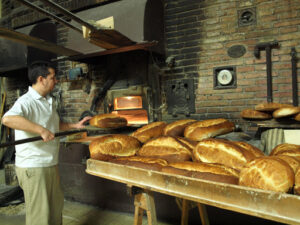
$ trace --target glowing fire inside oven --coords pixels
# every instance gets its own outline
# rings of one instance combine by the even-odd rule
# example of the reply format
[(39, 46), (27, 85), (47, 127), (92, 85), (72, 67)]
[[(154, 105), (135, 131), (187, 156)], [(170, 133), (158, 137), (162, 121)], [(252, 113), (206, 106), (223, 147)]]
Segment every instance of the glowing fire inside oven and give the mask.
[(118, 97), (114, 99), (114, 111), (111, 113), (116, 114), (127, 119), (128, 123), (128, 125), (139, 124), (148, 124), (148, 117), (147, 110), (143, 109), (142, 98), (141, 96), (126, 96), (124, 97)]

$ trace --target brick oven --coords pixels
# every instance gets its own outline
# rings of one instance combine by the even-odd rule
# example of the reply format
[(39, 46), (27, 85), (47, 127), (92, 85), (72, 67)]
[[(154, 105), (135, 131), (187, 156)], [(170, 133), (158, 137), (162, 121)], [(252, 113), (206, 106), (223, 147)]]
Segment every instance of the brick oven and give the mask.
[[(115, 113), (126, 117), (132, 126), (138, 126), (155, 121), (164, 121), (169, 122), (185, 118), (197, 119), (224, 118), (231, 120), (239, 129), (255, 138), (261, 129), (258, 124), (243, 120), (240, 115), (242, 110), (267, 101), (271, 94), (274, 102), (292, 104), (299, 101), (299, 67), (300, 31), (299, 1), (261, 0), (220, 1), (214, 0), (106, 0), (59, 0), (53, 1), (88, 21), (106, 18), (117, 12), (114, 16), (116, 29), (130, 39), (139, 44), (139, 48), (121, 48), (117, 50), (106, 50), (85, 40), (81, 34), (56, 22), (50, 21), (48, 17), (24, 6), (17, 1), (2, 0), (1, 27), (7, 27), (23, 33), (32, 35), (83, 54), (56, 58), (57, 74), (60, 81), (54, 93), (59, 103), (59, 111), (62, 119), (69, 122), (78, 120), (84, 113)], [(126, 194), (126, 187), (114, 182), (88, 176), (85, 172), (85, 160), (88, 156), (87, 146), (82, 144), (61, 144), (61, 169), (66, 198), (103, 207), (133, 212), (131, 199)], [(52, 59), (54, 54), (28, 48), (23, 44), (7, 42), (0, 38), (0, 76), (5, 78), (7, 98), (6, 109), (26, 90), (28, 83), (26, 76), (26, 65), (38, 54), (43, 55), (44, 59)], [(211, 222), (217, 224), (241, 224), (245, 222), (263, 224), (269, 223), (257, 218), (230, 212), (224, 215), (221, 209), (209, 207), (208, 211), (212, 215)], [(177, 207), (173, 200), (168, 196), (157, 194), (156, 199), (162, 203), (157, 207), (158, 217), (178, 221), (180, 212), (168, 210)], [(271, 49), (271, 81), (267, 74), (267, 51), (261, 49), (259, 58), (255, 56), (255, 50), (262, 43), (278, 43), (277, 47)], [(80, 71), (74, 78), (68, 74), (76, 69)], [(191, 222), (199, 222), (198, 216), (191, 216)], [(49, 29), (53, 30), (51, 38), (46, 35)], [(75, 21), (69, 20), (70, 24), (77, 26)], [(39, 5), (43, 5), (38, 1), (32, 1)], [(292, 56), (296, 63), (292, 64)]]

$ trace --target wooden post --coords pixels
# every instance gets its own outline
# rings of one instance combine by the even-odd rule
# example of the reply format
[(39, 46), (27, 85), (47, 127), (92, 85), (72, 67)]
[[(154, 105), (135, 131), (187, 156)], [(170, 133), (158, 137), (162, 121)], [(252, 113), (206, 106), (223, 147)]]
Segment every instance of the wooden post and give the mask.
[(153, 194), (149, 191), (145, 190), (142, 191), (144, 192), (135, 195), (134, 205), (135, 205), (134, 225), (142, 225), (143, 213), (145, 209), (146, 211), (148, 221), (148, 225), (157, 225), (157, 220), (155, 206)]
[[(189, 215), (188, 214), (191, 207), (190, 208), (191, 202), (189, 200), (183, 199), (182, 200), (182, 212), (181, 221), (181, 225), (188, 225), (188, 219)], [(203, 225), (209, 225), (209, 221), (205, 205), (200, 203), (197, 203), (198, 210), (200, 215), (201, 223)]]

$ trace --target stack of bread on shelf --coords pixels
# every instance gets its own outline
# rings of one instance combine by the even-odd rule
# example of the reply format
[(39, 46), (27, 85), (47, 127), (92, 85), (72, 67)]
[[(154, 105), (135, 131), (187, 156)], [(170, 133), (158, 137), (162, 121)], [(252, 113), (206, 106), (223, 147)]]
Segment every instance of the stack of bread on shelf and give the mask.
[(101, 137), (91, 142), (89, 146), (91, 158), (129, 166), (133, 166), (155, 171), (211, 181), (242, 185), (250, 187), (282, 192), (293, 192), (300, 195), (300, 145), (283, 144), (276, 147), (269, 156), (265, 156), (263, 152), (259, 149), (246, 142), (233, 141), (217, 138), (217, 136), (235, 131), (235, 124), (226, 119), (220, 118), (200, 121), (189, 119), (179, 120), (168, 124), (165, 122), (153, 122), (138, 129), (130, 135), (118, 134), (113, 134)]
[(287, 118), (291, 118), (297, 121), (300, 121), (300, 107), (296, 107), (288, 104), (283, 104), (271, 102), (267, 103), (265, 103), (259, 104), (255, 106), (255, 109), (246, 109), (241, 112), (241, 117), (245, 119), (260, 120), (265, 120), (274, 118), (276, 119)]

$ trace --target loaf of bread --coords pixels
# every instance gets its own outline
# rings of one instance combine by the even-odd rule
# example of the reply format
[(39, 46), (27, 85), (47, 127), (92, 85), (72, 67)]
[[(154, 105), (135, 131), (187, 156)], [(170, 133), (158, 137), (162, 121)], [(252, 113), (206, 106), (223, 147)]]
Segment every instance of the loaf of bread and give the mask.
[(178, 141), (179, 141), (184, 144), (188, 146), (189, 150), (193, 151), (193, 150), (196, 146), (198, 143), (197, 141), (194, 141), (184, 137), (176, 137)]
[(254, 154), (249, 151), (245, 151), (244, 149), (230, 141), (223, 139), (217, 139), (209, 138), (199, 142), (193, 152), (193, 159), (200, 162), (211, 163), (219, 163), (238, 170), (241, 170), (246, 163), (255, 158), (256, 158)]
[(124, 118), (114, 114), (101, 114), (93, 117), (89, 120), (90, 125), (93, 126), (101, 128), (116, 128), (125, 127), (127, 124), (127, 120)]
[(166, 160), (157, 158), (153, 158), (137, 156), (132, 156), (130, 157), (120, 157), (110, 160), (110, 162), (111, 162), (128, 166), (131, 166), (146, 169), (148, 170), (161, 171), (162, 167), (167, 166), (168, 164)]
[(141, 149), (137, 152), (137, 155), (147, 157), (151, 157), (164, 159), (168, 161), (168, 163), (174, 162), (178, 162), (191, 160), (192, 153), (188, 146), (183, 144), (174, 137), (170, 136), (163, 136), (156, 138), (149, 141), (143, 145)]
[(138, 150), (140, 149), (141, 145), (141, 143), (135, 138), (130, 136), (119, 134), (115, 134), (113, 135), (109, 135), (101, 137), (91, 142), (89, 146), (90, 155), (92, 159), (103, 160), (109, 160), (115, 157), (126, 157), (135, 155)]
[(292, 105), (278, 103), (270, 102), (265, 102), (267, 103), (262, 103), (255, 106), (255, 110), (266, 112), (271, 112), (276, 111), (274, 110), (284, 107), (288, 107)]
[(270, 156), (279, 155), (283, 155), (292, 156), (297, 158), (300, 159), (300, 145), (285, 143), (277, 145), (272, 151), (271, 150)]
[(299, 113), (295, 115), (294, 118), (296, 121), (300, 121), (300, 113)]
[(299, 167), (295, 174), (295, 183), (294, 190), (294, 194), (300, 195), (300, 169)]
[(245, 151), (249, 151), (256, 157), (260, 157), (264, 156), (264, 153), (258, 148), (246, 142), (234, 141), (233, 143), (244, 149)]
[(186, 176), (196, 178), (219, 182), (234, 184), (238, 184), (239, 175), (238, 171), (220, 164), (198, 163), (200, 162), (179, 162), (177, 163), (172, 163), (168, 165), (170, 166), (164, 167), (162, 168), (162, 172)]
[(277, 156), (272, 156), (278, 158), (279, 158), (283, 160), (292, 168), (295, 173), (296, 173), (296, 172), (300, 166), (300, 159), (299, 159), (295, 157), (284, 155), (275, 155)]
[(286, 107), (280, 108), (274, 111), (273, 113), (273, 117), (275, 118), (279, 118), (291, 116), (295, 115), (299, 113), (300, 113), (300, 107), (295, 107), (289, 106), (291, 107)]
[(207, 138), (213, 137), (231, 132), (235, 129), (235, 127), (234, 123), (222, 118), (218, 118), (220, 119), (210, 119), (197, 122), (193, 123), (185, 128), (184, 133), (185, 137), (195, 141), (200, 141)]
[(158, 137), (162, 135), (164, 127), (166, 126), (166, 123), (164, 122), (155, 122), (148, 124), (138, 129), (134, 132), (132, 134), (133, 137), (137, 138), (140, 142), (144, 143), (150, 139)]
[(246, 109), (241, 112), (241, 117), (247, 119), (254, 119), (261, 120), (270, 119), (273, 117), (270, 114), (263, 112), (251, 109)]
[(245, 166), (240, 173), (239, 184), (245, 186), (267, 190), (273, 191), (284, 192), (289, 192), (292, 188), (294, 184), (295, 178), (294, 173), (292, 169), (285, 161), (278, 158), (272, 157), (262, 157), (253, 160), (245, 165)]
[(189, 125), (198, 121), (191, 119), (182, 119), (184, 120), (179, 120), (168, 124), (164, 127), (163, 134), (163, 135), (170, 136), (183, 136), (184, 134), (184, 129)]

